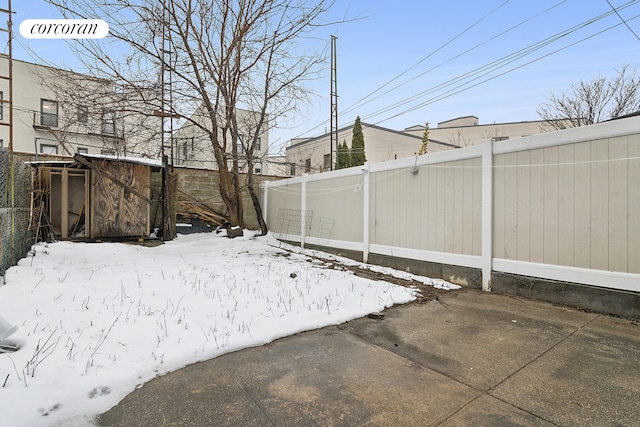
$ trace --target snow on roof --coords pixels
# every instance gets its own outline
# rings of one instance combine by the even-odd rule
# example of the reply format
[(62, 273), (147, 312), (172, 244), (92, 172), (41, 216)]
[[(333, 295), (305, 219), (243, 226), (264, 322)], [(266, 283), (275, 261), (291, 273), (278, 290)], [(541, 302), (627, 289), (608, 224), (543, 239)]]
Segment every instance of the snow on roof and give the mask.
[(102, 154), (90, 154), (84, 153), (75, 155), (80, 156), (87, 158), (91, 158), (126, 162), (133, 163), (155, 167), (163, 167), (161, 160), (148, 158), (131, 157), (114, 155)]
[(31, 161), (25, 161), (24, 163), (32, 165), (59, 165), (63, 164), (68, 165), (66, 164), (71, 165), (75, 163), (75, 161), (71, 160), (35, 160)]

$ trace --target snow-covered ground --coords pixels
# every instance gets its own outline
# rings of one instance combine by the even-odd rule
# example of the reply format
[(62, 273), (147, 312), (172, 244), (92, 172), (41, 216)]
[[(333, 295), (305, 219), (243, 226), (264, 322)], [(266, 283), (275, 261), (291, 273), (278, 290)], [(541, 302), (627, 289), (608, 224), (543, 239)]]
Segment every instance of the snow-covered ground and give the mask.
[[(320, 253), (285, 247), (270, 236), (253, 238), (250, 231), (244, 237), (231, 240), (213, 233), (185, 235), (163, 245), (151, 247), (121, 243), (81, 243), (61, 242), (35, 246), (35, 255), (23, 259), (6, 273), (4, 286), (0, 285), (0, 317), (20, 329), (8, 339), (22, 347), (19, 351), (0, 355), (0, 426), (91, 425), (95, 415), (106, 411), (134, 389), (150, 379), (193, 363), (242, 348), (261, 345), (275, 339), (302, 331), (337, 324), (413, 300), (416, 291), (388, 283), (360, 278), (347, 271), (328, 269), (323, 261), (309, 257)], [(430, 283), (430, 279), (379, 268), (381, 272)], [(323, 253), (326, 259), (337, 259)], [(433, 281), (446, 287), (448, 283)]]

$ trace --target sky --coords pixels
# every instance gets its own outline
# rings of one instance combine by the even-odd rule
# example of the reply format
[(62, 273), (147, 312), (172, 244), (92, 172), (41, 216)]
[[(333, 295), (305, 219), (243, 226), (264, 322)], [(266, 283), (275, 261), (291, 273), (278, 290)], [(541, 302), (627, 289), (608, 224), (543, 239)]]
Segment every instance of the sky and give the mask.
[(299, 332), (338, 324), (414, 300), (417, 290), (356, 276), (343, 266), (349, 264), (444, 289), (460, 288), (440, 279), (431, 279), (381, 267), (371, 266), (317, 252), (286, 246), (270, 236), (255, 238), (255, 232), (245, 231), (245, 236), (228, 240), (223, 233), (179, 234), (176, 240), (152, 247), (121, 243), (85, 243), (61, 242), (36, 245), (32, 253), (6, 272), (4, 286), (0, 280), (0, 329), (19, 327), (7, 340), (21, 348), (17, 352), (0, 354), (0, 418), (3, 426), (30, 427), (61, 425), (92, 425), (95, 416), (106, 411), (139, 386), (155, 377), (191, 364), (243, 348), (260, 345)]
[[(307, 86), (314, 94), (286, 119), (279, 120), (270, 135), (270, 151), (272, 155), (281, 154), (291, 138), (318, 136), (328, 130), (330, 114), (330, 65), (328, 52), (331, 34), (337, 37), (337, 80), (339, 127), (352, 125), (358, 115), (363, 122), (398, 130), (428, 122), (433, 129), (440, 122), (461, 116), (476, 115), (482, 124), (539, 120), (536, 109), (552, 93), (563, 93), (572, 84), (602, 76), (611, 78), (622, 65), (628, 64), (632, 69), (640, 66), (640, 0), (465, 0), (437, 1), (337, 0), (324, 21), (341, 23), (322, 27), (300, 43), (307, 49), (327, 51), (327, 59), (322, 74)], [(20, 59), (33, 60), (32, 51), (59, 66), (73, 67), (74, 56), (63, 43), (48, 40), (28, 41), (19, 36), (15, 56)], [(14, 0), (15, 20), (59, 17), (56, 11), (41, 0)]]

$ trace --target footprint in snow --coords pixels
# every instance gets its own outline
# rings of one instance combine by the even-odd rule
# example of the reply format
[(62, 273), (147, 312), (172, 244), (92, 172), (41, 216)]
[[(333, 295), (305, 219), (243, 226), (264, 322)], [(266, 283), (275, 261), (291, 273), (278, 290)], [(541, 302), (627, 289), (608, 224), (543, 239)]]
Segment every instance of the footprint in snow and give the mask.
[(106, 395), (110, 394), (110, 388), (105, 386), (100, 386), (102, 387), (98, 387), (91, 390), (88, 395), (91, 399), (99, 395)]
[(38, 410), (41, 414), (43, 416), (47, 416), (51, 413), (59, 409), (62, 406), (59, 404), (55, 404), (47, 410), (48, 409), (41, 408)]

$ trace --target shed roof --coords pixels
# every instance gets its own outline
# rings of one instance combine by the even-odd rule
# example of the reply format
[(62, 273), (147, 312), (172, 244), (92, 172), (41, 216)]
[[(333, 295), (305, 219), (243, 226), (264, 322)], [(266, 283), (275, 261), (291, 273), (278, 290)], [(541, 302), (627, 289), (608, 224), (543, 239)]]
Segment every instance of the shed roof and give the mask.
[(104, 160), (119, 161), (138, 164), (154, 167), (164, 167), (161, 161), (157, 159), (132, 157), (112, 155), (102, 154), (91, 154), (84, 153), (80, 154), (75, 155), (86, 158), (100, 159)]

